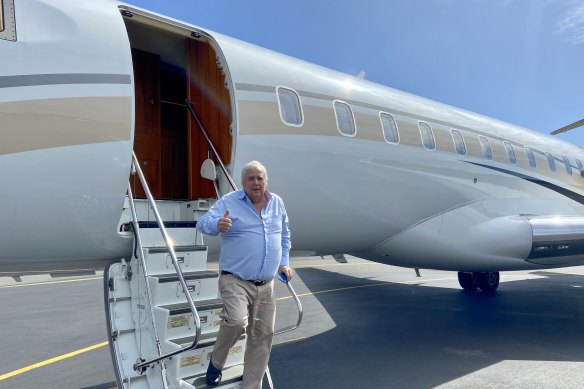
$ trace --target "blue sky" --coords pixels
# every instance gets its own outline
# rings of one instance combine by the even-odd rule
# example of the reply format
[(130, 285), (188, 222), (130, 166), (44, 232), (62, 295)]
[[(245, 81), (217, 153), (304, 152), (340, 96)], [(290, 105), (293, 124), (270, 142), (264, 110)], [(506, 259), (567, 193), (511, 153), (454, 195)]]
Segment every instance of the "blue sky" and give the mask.
[[(545, 133), (584, 118), (584, 2), (580, 0), (345, 0), (328, 1), (308, 0), (283, 1), (270, 0), (126, 0), (132, 4), (345, 73), (357, 74), (363, 69), (368, 80)], [(584, 146), (584, 126), (560, 137)]]

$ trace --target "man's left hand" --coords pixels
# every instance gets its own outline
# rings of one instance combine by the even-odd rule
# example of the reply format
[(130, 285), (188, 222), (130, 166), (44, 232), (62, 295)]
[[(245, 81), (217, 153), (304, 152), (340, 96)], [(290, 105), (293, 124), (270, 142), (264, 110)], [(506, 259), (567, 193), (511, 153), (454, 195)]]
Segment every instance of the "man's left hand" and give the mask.
[(279, 268), (278, 273), (285, 273), (288, 280), (291, 280), (294, 274), (294, 271), (292, 267), (285, 265), (280, 265)]

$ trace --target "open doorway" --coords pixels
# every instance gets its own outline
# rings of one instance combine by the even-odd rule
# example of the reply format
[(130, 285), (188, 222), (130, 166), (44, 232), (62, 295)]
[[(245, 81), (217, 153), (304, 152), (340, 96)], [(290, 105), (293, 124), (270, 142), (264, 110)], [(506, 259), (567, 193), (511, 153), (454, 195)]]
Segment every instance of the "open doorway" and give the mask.
[[(185, 30), (184, 35), (173, 31), (159, 21), (160, 27), (153, 22), (146, 24), (127, 17), (126, 24), (132, 50), (135, 90), (135, 128), (134, 149), (153, 196), (158, 199), (183, 200), (216, 197), (213, 184), (199, 175), (202, 162), (209, 157), (209, 147), (186, 106), (185, 100), (190, 101), (202, 124), (225, 164), (230, 164), (232, 156), (232, 135), (230, 131), (232, 112), (229, 90), (224, 87), (225, 76), (217, 65), (215, 49), (204, 38), (196, 39), (190, 37), (190, 32)], [(137, 177), (132, 176), (131, 183), (136, 197), (146, 197)]]

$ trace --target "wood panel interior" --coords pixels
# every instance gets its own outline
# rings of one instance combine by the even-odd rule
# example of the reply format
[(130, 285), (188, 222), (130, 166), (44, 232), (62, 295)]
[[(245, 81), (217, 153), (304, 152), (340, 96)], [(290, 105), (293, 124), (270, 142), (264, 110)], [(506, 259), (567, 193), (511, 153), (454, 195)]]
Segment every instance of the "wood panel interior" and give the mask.
[[(135, 89), (135, 127), (134, 150), (151, 191), (156, 196), (161, 193), (161, 185), (160, 156), (161, 152), (160, 141), (160, 122), (161, 118), (160, 105), (160, 82), (159, 78), (160, 70), (160, 56), (155, 54), (133, 49), (132, 56), (134, 67)], [(131, 177), (133, 191), (136, 197), (145, 197), (144, 190), (136, 174)]]
[(186, 83), (187, 79), (185, 69), (164, 62), (161, 71), (161, 169), (163, 182), (160, 197), (171, 199), (184, 199), (189, 197), (188, 190), (188, 145), (187, 110), (184, 105), (187, 87)]
[[(215, 51), (208, 43), (173, 34), (131, 21), (126, 21), (132, 49), (135, 89), (135, 131), (134, 148), (154, 198), (180, 200), (216, 197), (213, 184), (200, 176), (201, 163), (210, 156), (209, 148), (196, 123), (186, 107), (185, 98), (190, 101), (201, 122), (226, 165), (231, 162), (232, 136), (230, 132), (231, 118), (231, 105), (229, 91), (224, 87), (225, 77), (217, 64)], [(137, 177), (132, 175), (131, 180), (135, 197), (146, 197)]]
[[(228, 165), (231, 161), (232, 137), (230, 131), (231, 118), (230, 99), (228, 91), (224, 86), (224, 77), (216, 62), (216, 53), (210, 45), (194, 40), (187, 40), (189, 86), (188, 95), (194, 110), (224, 163)], [(204, 197), (215, 197), (215, 192), (212, 183), (197, 174), (201, 165), (210, 153), (209, 149), (194, 119), (189, 114), (190, 146), (192, 151), (191, 166), (190, 183), (191, 191), (196, 191)]]

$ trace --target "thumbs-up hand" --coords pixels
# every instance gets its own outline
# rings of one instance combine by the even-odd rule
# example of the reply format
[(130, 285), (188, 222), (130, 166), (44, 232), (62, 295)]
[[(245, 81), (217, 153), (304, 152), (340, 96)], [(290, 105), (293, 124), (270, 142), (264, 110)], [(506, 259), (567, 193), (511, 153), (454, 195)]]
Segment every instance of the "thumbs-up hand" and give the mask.
[(218, 224), (218, 230), (223, 233), (228, 231), (231, 228), (232, 224), (231, 220), (229, 218), (229, 210), (226, 210), (226, 211), (223, 216), (219, 219)]

